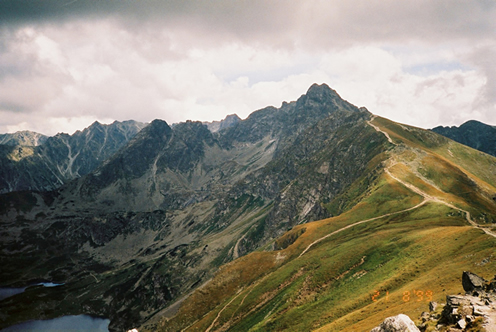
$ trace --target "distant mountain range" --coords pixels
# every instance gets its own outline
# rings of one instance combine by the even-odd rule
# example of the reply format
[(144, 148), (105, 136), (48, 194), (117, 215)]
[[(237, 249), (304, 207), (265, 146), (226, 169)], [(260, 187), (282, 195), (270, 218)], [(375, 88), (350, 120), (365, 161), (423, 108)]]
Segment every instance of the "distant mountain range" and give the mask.
[[(122, 122), (116, 121), (110, 125), (106, 125), (96, 122), (84, 130), (76, 132), (72, 135), (61, 133), (51, 137), (30, 131), (21, 131), (11, 134), (0, 134), (0, 193), (25, 190), (46, 191), (56, 189), (68, 181), (88, 174), (122, 147), (147, 124), (130, 120)], [(240, 120), (236, 114), (227, 116), (223, 121), (204, 122), (210, 131), (216, 132), (234, 125)]]
[(0, 134), (0, 145), (25, 146), (37, 146), (45, 143), (48, 138), (49, 137), (35, 132), (29, 131), (19, 131), (12, 134)]
[(433, 131), (460, 143), (494, 156), (496, 156), (496, 127), (488, 125), (478, 121), (472, 120), (466, 122), (460, 126), (445, 127), (441, 126), (431, 129)]
[[(172, 125), (157, 119), (146, 125), (132, 121), (105, 125), (97, 123), (74, 135), (58, 134), (37, 146), (1, 145), (0, 176), (5, 193), (0, 196), (0, 286), (20, 287), (45, 281), (65, 284), (59, 288), (31, 287), (25, 292), (0, 301), (0, 328), (26, 320), (84, 313), (109, 318), (112, 332), (139, 327), (139, 331), (249, 331), (370, 330), (396, 309), (408, 314), (421, 312), (426, 303), (401, 301), (406, 291), (422, 290), (423, 299), (441, 300), (445, 291), (454, 292), (459, 285), (456, 276), (469, 268), (478, 274), (496, 268), (491, 255), (496, 244), (491, 228), (496, 219), (496, 159), (430, 131), (399, 124), (377, 116), (346, 101), (327, 85), (313, 85), (295, 101), (257, 110), (243, 120), (234, 115), (213, 124), (191, 121)], [(388, 304), (382, 294), (387, 293), (394, 305)]]
[(6, 134), (2, 136), (4, 144), (0, 146), (0, 193), (25, 190), (44, 191), (56, 189), (68, 181), (89, 173), (128, 142), (145, 124), (134, 121), (116, 122), (109, 125), (103, 125), (97, 122), (82, 131), (78, 131), (71, 135), (62, 133), (52, 137), (48, 137), (32, 132), (20, 132), (13, 134)]

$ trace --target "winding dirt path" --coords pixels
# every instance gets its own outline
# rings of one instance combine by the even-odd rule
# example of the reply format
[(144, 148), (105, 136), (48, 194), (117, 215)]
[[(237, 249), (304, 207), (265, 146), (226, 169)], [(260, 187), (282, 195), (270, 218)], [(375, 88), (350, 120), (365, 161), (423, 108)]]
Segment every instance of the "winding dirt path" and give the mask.
[[(389, 167), (384, 170), (389, 176), (406, 187), (418, 194), (424, 197), (425, 200), (435, 201), (436, 202), (442, 204), (451, 208), (459, 211), (465, 214), (465, 217), (468, 223), (475, 228), (483, 230), (486, 234), (491, 236), (496, 237), (496, 234), (478, 224), (471, 218), (471, 214), (467, 211), (453, 205), (439, 198), (429, 195), (417, 187), (409, 183), (403, 181), (395, 176), (390, 172)], [(369, 125), (373, 127), (377, 131), (383, 133), (391, 144), (398, 145), (392, 141), (388, 133), (376, 126), (371, 123), (376, 117), (374, 114), (371, 119), (367, 121)], [(439, 188), (436, 189), (440, 190)]]
[(218, 313), (216, 317), (211, 324), (205, 331), (206, 332), (210, 332), (211, 328), (212, 329), (222, 313), (230, 304), (242, 294), (242, 290), (244, 289), (241, 289), (237, 292), (239, 293), (230, 300)]
[[(417, 194), (421, 195), (424, 199), (422, 202), (413, 207), (403, 210), (386, 214), (354, 223), (337, 230), (322, 237), (309, 244), (305, 249), (298, 257), (298, 258), (304, 255), (311, 247), (327, 238), (340, 232), (360, 224), (366, 223), (375, 220), (393, 215), (402, 213), (413, 210), (425, 204), (430, 201), (433, 201), (444, 205), (456, 210), (460, 211), (465, 214), (465, 217), (468, 223), (475, 228), (483, 230), (488, 235), (496, 237), (496, 235), (487, 229), (477, 224), (471, 217), (469, 212), (444, 201), (441, 199), (428, 194), (417, 187), (398, 178), (392, 174), (389, 170), (394, 164), (385, 169), (385, 173), (393, 179)], [(397, 144), (393, 142), (388, 133), (371, 123), (376, 116), (374, 114), (371, 119), (372, 120), (367, 121), (369, 125), (373, 127), (375, 130), (384, 134), (390, 143), (397, 145)]]
[(371, 123), (376, 117), (376, 115), (372, 115), (371, 119), (366, 122), (378, 132), (380, 132), (384, 134), (390, 143), (395, 145), (397, 144), (393, 142), (389, 134), (378, 127)]
[[(389, 176), (406, 187), (420, 195), (424, 197), (424, 199), (434, 201), (438, 203), (443, 204), (455, 210), (461, 211), (465, 216), (467, 222), (475, 228), (483, 230), (486, 234), (491, 236), (496, 237), (496, 234), (478, 224), (471, 218), (471, 214), (467, 211), (453, 205), (439, 198), (429, 195), (417, 187), (409, 183), (407, 183), (396, 177), (389, 171), (389, 167), (384, 170)], [(377, 131), (383, 133), (391, 144), (398, 145), (392, 141), (388, 133), (376, 126), (371, 123), (376, 117), (374, 114), (371, 119), (367, 123), (371, 126)], [(437, 189), (441, 191), (438, 187)]]
[(379, 216), (364, 220), (351, 224), (339, 229), (320, 238), (316, 240), (307, 246), (303, 252), (298, 256), (298, 258), (304, 255), (311, 247), (320, 242), (331, 236), (357, 225), (365, 223), (379, 219), (393, 215), (402, 213), (407, 212), (411, 210), (413, 210), (425, 204), (429, 200), (425, 199), (422, 202), (410, 208), (395, 212), (393, 212)]

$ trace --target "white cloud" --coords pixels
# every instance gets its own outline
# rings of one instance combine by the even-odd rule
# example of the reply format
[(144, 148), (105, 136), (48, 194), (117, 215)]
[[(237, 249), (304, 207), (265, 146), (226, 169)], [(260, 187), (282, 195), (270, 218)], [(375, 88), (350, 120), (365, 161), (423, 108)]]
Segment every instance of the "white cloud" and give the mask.
[(365, 106), (372, 112), (396, 121), (427, 128), (441, 124), (450, 125), (459, 124), (478, 114), (472, 109), (472, 105), (485, 81), (484, 77), (474, 70), (465, 70), (441, 71), (428, 76), (412, 74), (406, 71), (399, 58), (390, 53), (375, 47), (357, 47), (340, 52), (331, 54), (322, 61), (321, 67), (335, 82), (334, 86), (342, 97), (359, 106)]
[(73, 130), (75, 124), (132, 119), (147, 122), (160, 117), (171, 123), (186, 120), (218, 120), (233, 112), (245, 118), (252, 111), (270, 105), (279, 106), (282, 101), (296, 100), (313, 83), (326, 83), (351, 102), (392, 119), (423, 127), (458, 124), (473, 118), (496, 125), (495, 106), (496, 72), (493, 65), (496, 43), (493, 37), (496, 20), (494, 6), (485, 1), (425, 1), (417, 2), (378, 1), (313, 1), (278, 2), (253, 1), (236, 4), (215, 0), (210, 7), (187, 1), (154, 2), (153, 9), (114, 4), (118, 10), (92, 16), (93, 8), (82, 0), (78, 12), (56, 22), (48, 13), (42, 23), (17, 24), (0, 31), (0, 133), (16, 128), (37, 130), (48, 134)]

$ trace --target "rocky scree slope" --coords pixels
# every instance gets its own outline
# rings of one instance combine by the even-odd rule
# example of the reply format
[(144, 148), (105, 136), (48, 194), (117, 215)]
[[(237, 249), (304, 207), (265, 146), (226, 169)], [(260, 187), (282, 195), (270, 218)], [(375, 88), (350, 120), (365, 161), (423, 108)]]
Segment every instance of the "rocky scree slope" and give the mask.
[[(1, 217), (1, 263), (9, 268), (1, 271), (4, 285), (24, 284), (35, 279), (65, 281), (63, 304), (54, 300), (59, 294), (24, 293), (0, 304), (7, 314), (2, 326), (43, 313), (46, 317), (83, 312), (111, 317), (111, 329), (129, 328), (149, 319), (207, 281), (221, 264), (261, 247), (271, 248), (280, 245), (273, 242), (275, 237), (294, 226), (338, 213), (341, 207), (330, 203), (361, 176), (363, 182), (371, 181), (375, 174), (368, 168), (371, 160), (379, 157), (390, 146), (385, 137), (367, 124), (371, 114), (348, 103), (326, 85), (314, 85), (295, 102), (283, 104), (281, 108), (269, 107), (252, 113), (248, 118), (214, 134), (200, 122), (185, 122), (171, 128), (165, 121), (155, 120), (142, 130), (121, 149), (92, 172), (50, 193), (13, 193), (2, 196)], [(25, 314), (21, 317), (15, 313), (22, 308)], [(30, 301), (21, 300), (30, 295)]]
[[(78, 131), (71, 135), (62, 133), (51, 137), (42, 136), (35, 141), (36, 135), (30, 135), (31, 139), (22, 141), (9, 139), (0, 145), (0, 193), (26, 190), (41, 191), (49, 191), (57, 188), (69, 181), (89, 173), (126, 144), (145, 124), (134, 121), (116, 122), (109, 125), (103, 125), (97, 122), (82, 131)], [(23, 143), (40, 143), (27, 145)]]

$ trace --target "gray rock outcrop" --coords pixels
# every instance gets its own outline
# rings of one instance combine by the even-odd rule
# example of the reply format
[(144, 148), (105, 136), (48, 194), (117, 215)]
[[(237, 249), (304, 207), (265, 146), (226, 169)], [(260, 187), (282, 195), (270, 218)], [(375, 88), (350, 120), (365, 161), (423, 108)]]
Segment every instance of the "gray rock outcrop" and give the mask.
[(377, 327), (371, 330), (370, 332), (420, 332), (420, 331), (415, 324), (408, 316), (403, 314), (399, 314), (399, 315), (386, 318), (383, 323), (382, 323)]
[[(456, 331), (460, 332), (467, 331), (475, 331), (496, 332), (496, 276), (492, 281), (487, 281), (481, 277), (471, 272), (464, 271), (462, 275), (462, 285), (467, 294), (463, 295), (446, 295), (446, 305), (439, 305), (435, 302), (429, 302), (429, 308), (430, 312), (423, 312), (420, 318), (420, 323), (416, 326), (414, 322), (407, 316), (403, 314), (396, 316), (386, 318), (382, 324), (370, 331), (371, 332), (442, 331)], [(438, 312), (438, 308), (442, 308), (442, 312)]]
[(462, 276), (462, 285), (467, 294), (463, 295), (446, 295), (446, 302), (440, 316), (435, 311), (421, 318), (422, 323), (418, 326), (422, 332), (426, 330), (430, 322), (435, 321), (436, 331), (477, 331), (496, 332), (496, 294), (493, 286), (496, 284), (496, 280), (487, 281), (475, 274), (464, 270)]
[(476, 291), (482, 291), (485, 287), (487, 281), (473, 273), (466, 271), (464, 271), (462, 275), (462, 285), (465, 291), (465, 292), (470, 293)]

